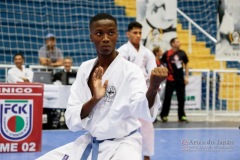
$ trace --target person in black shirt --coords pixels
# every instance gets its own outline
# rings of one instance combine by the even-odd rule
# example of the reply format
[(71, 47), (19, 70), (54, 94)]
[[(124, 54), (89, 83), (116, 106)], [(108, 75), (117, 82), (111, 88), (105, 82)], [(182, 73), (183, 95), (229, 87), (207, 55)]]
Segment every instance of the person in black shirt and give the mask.
[(71, 57), (65, 57), (63, 61), (64, 69), (62, 71), (58, 72), (53, 75), (53, 82), (60, 81), (62, 81), (62, 76), (64, 72), (77, 72), (74, 70), (72, 70), (72, 67), (71, 69), (73, 61)]
[[(170, 108), (171, 102), (171, 98), (174, 90), (176, 90), (178, 103), (178, 118), (180, 122), (184, 122), (182, 121), (188, 122), (184, 109), (185, 97), (185, 85), (188, 84), (188, 66), (187, 64), (189, 60), (186, 54), (183, 50), (180, 49), (180, 42), (177, 38), (173, 38), (172, 40), (171, 38), (170, 44), (172, 48), (164, 53), (161, 59), (161, 64), (167, 66), (168, 70), (168, 75), (166, 85), (165, 93), (165, 97), (163, 103), (162, 110), (160, 114), (160, 116), (163, 122), (167, 122), (168, 120), (168, 116)], [(183, 68), (185, 68), (185, 76), (184, 78), (184, 73)]]

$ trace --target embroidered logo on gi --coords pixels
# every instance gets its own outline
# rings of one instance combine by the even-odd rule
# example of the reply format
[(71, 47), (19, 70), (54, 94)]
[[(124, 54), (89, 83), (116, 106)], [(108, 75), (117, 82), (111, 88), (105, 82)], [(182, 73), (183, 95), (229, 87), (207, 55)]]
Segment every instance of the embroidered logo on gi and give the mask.
[(9, 140), (15, 141), (19, 141), (27, 138), (30, 134), (32, 130), (33, 112), (33, 100), (29, 99), (30, 100), (24, 100), (20, 99), (22, 100), (0, 100), (0, 121), (1, 125), (0, 130), (2, 136)]
[(109, 84), (106, 90), (106, 93), (104, 97), (104, 101), (105, 100), (109, 102), (112, 102), (113, 101), (116, 94), (116, 90), (114, 86), (111, 86)]
[(69, 156), (66, 154), (65, 154), (62, 160), (68, 160)]

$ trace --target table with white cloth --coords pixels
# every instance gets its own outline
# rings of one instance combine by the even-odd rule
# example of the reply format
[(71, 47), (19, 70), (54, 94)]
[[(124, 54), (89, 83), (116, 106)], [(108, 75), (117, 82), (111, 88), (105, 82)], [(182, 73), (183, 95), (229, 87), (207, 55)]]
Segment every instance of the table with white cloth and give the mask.
[(65, 122), (64, 113), (66, 109), (67, 104), (69, 95), (70, 95), (70, 91), (71, 85), (52, 85), (46, 84), (44, 85), (43, 104), (43, 129), (63, 129), (67, 128)]
[(70, 94), (70, 91), (71, 85), (51, 85), (45, 84), (44, 87), (44, 93), (43, 106), (44, 108), (59, 109), (66, 109), (68, 98)]

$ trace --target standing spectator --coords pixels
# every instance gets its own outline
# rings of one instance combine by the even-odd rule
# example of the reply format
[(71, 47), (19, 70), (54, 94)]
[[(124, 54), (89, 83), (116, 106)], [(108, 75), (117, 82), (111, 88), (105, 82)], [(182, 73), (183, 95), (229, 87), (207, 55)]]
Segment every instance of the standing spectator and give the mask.
[(15, 66), (12, 68), (8, 70), (7, 82), (10, 83), (27, 82), (32, 82), (33, 76), (33, 72), (29, 69), (25, 68), (24, 63), (24, 58), (23, 54), (19, 53), (17, 53), (16, 55), (15, 53), (13, 60), (14, 58), (14, 62)]
[(63, 55), (62, 51), (58, 48), (56, 46), (56, 36), (50, 33), (45, 37), (45, 45), (41, 47), (39, 51), (38, 50), (39, 60), (40, 64), (45, 66), (52, 67), (58, 67), (63, 65)]
[[(132, 62), (140, 67), (144, 75), (147, 85), (149, 85), (150, 76), (151, 72), (156, 66), (155, 59), (153, 53), (148, 49), (141, 44), (142, 25), (138, 22), (131, 22), (128, 26), (127, 36), (128, 38), (128, 42), (120, 47), (118, 50), (120, 55), (121, 55), (126, 59), (131, 62)], [(144, 160), (149, 160), (150, 158), (154, 153), (154, 129), (153, 124), (142, 119), (140, 119), (140, 121), (142, 125), (140, 129), (140, 131), (143, 137), (143, 150)]]
[(158, 68), (161, 64), (161, 61), (160, 60), (163, 54), (163, 53), (160, 47), (155, 47), (152, 52), (153, 52), (153, 53), (155, 56), (157, 66)]
[(67, 72), (71, 72), (73, 73), (77, 71), (73, 70), (72, 69), (72, 65), (73, 61), (71, 57), (65, 57), (63, 61), (64, 69), (61, 71), (54, 74), (53, 78), (53, 82), (57, 81), (61, 81), (62, 79), (62, 77), (63, 73)]
[[(161, 65), (161, 60), (163, 53), (160, 47), (158, 46), (156, 47), (154, 47), (152, 51), (155, 56), (155, 60), (156, 60), (157, 67), (160, 67)], [(165, 91), (166, 81), (165, 81), (160, 84), (159, 93), (161, 102), (163, 102)], [(159, 113), (160, 115), (160, 109), (157, 117), (155, 121), (154, 122), (160, 121), (161, 119)]]
[[(167, 122), (168, 120), (168, 116), (170, 108), (171, 102), (171, 98), (174, 90), (176, 90), (178, 103), (178, 118), (180, 122), (184, 122), (182, 121), (188, 122), (184, 109), (185, 97), (185, 87), (188, 83), (188, 66), (187, 64), (189, 60), (186, 54), (183, 50), (180, 49), (180, 42), (177, 38), (173, 38), (172, 40), (171, 38), (170, 44), (172, 48), (164, 53), (160, 63), (162, 63), (167, 66), (168, 70), (168, 75), (166, 85), (165, 94), (162, 109), (160, 116), (163, 122)], [(184, 73), (183, 68), (185, 68), (185, 76), (184, 78)]]

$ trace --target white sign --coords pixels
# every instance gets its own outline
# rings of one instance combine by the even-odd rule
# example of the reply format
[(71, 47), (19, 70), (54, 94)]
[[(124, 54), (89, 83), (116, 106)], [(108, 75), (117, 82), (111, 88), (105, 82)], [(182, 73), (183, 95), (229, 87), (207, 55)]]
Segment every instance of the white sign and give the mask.
[(239, 0), (221, 0), (220, 3), (218, 15), (219, 19), (218, 34), (217, 40), (218, 38), (218, 42), (216, 45), (216, 53), (215, 60), (226, 61), (236, 61), (240, 59), (240, 13), (239, 15), (240, 5)]
[[(185, 109), (200, 109), (201, 107), (201, 76), (190, 76), (189, 78), (189, 82), (186, 86), (185, 91)], [(174, 107), (175, 109), (178, 108), (178, 104), (176, 94), (176, 92), (174, 92), (172, 97), (171, 106), (172, 110)]]
[(45, 84), (44, 87), (43, 108), (66, 108), (67, 106), (68, 98), (70, 94), (70, 91), (71, 85), (49, 85)]
[(163, 52), (171, 48), (169, 43), (172, 38), (176, 37), (177, 12), (176, 10), (177, 8), (177, 1), (175, 0), (138, 0), (136, 1), (137, 7), (137, 21), (141, 23), (143, 27), (142, 30), (142, 39), (143, 43), (147, 48), (151, 50), (155, 47), (160, 47)]

